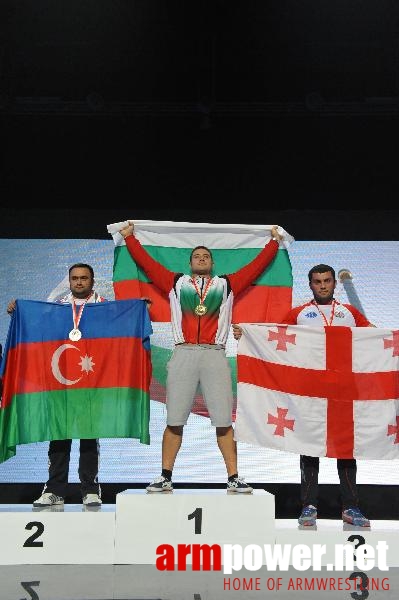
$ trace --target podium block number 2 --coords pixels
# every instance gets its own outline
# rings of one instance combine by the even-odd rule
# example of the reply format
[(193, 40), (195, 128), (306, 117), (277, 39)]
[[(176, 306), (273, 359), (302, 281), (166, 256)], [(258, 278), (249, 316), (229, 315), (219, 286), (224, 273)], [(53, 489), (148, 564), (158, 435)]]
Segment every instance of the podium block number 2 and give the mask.
[(203, 509), (201, 508), (196, 508), (192, 513), (187, 516), (188, 520), (194, 519), (195, 521), (195, 534), (201, 534), (202, 530), (202, 513)]
[(35, 528), (35, 531), (28, 537), (22, 547), (43, 547), (43, 541), (37, 541), (37, 539), (43, 534), (44, 530), (44, 526), (42, 522), (37, 521), (33, 521), (28, 523), (25, 527), (26, 530), (31, 530)]

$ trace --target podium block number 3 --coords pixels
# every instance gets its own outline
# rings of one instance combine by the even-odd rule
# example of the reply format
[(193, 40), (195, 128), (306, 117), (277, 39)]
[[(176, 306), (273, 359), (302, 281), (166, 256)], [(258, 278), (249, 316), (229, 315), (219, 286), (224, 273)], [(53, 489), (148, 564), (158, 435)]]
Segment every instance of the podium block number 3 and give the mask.
[(187, 516), (188, 520), (194, 519), (195, 527), (195, 534), (201, 534), (202, 530), (202, 513), (203, 509), (201, 508), (196, 508), (192, 513)]

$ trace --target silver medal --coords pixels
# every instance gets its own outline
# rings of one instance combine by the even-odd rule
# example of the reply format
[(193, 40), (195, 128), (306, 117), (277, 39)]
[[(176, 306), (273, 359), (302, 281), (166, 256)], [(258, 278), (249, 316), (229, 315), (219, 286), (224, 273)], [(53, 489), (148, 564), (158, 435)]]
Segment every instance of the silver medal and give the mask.
[(76, 329), (72, 329), (69, 333), (69, 339), (72, 341), (77, 341), (81, 339), (82, 335), (81, 331), (79, 329), (75, 328)]

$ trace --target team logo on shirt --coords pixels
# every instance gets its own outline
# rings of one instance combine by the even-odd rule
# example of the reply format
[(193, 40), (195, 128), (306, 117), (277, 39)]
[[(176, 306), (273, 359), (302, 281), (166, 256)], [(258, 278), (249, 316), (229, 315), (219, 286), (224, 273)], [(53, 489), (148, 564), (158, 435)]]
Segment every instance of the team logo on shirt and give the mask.
[(338, 318), (343, 319), (345, 318), (345, 314), (341, 311), (336, 311), (334, 314), (334, 316)]
[(318, 313), (313, 311), (311, 312), (309, 312), (305, 314), (305, 317), (308, 318), (312, 319), (317, 317), (318, 315)]

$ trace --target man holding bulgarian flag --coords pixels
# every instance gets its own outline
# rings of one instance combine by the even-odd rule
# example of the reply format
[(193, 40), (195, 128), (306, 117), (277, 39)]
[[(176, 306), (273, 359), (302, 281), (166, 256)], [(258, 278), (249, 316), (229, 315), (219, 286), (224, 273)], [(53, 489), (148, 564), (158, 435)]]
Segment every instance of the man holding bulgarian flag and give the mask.
[(230, 275), (213, 275), (213, 260), (212, 251), (204, 245), (198, 245), (191, 251), (189, 259), (190, 274), (171, 271), (150, 255), (135, 236), (133, 223), (129, 221), (118, 230), (125, 242), (128, 251), (136, 263), (150, 280), (169, 300), (174, 342), (174, 350), (168, 365), (167, 388), (167, 424), (163, 435), (162, 452), (162, 474), (146, 487), (148, 492), (169, 492), (173, 490), (172, 475), (175, 460), (182, 444), (183, 428), (189, 416), (198, 385), (200, 386), (208, 409), (212, 424), (216, 429), (217, 442), (225, 463), (228, 477), (227, 490), (232, 492), (251, 493), (252, 489), (237, 473), (237, 449), (233, 434), (232, 421), (233, 400), (230, 368), (224, 351), (231, 325), (234, 299), (255, 281), (276, 256), (283, 236), (276, 225), (271, 228), (271, 238), (266, 245), (249, 263)]

